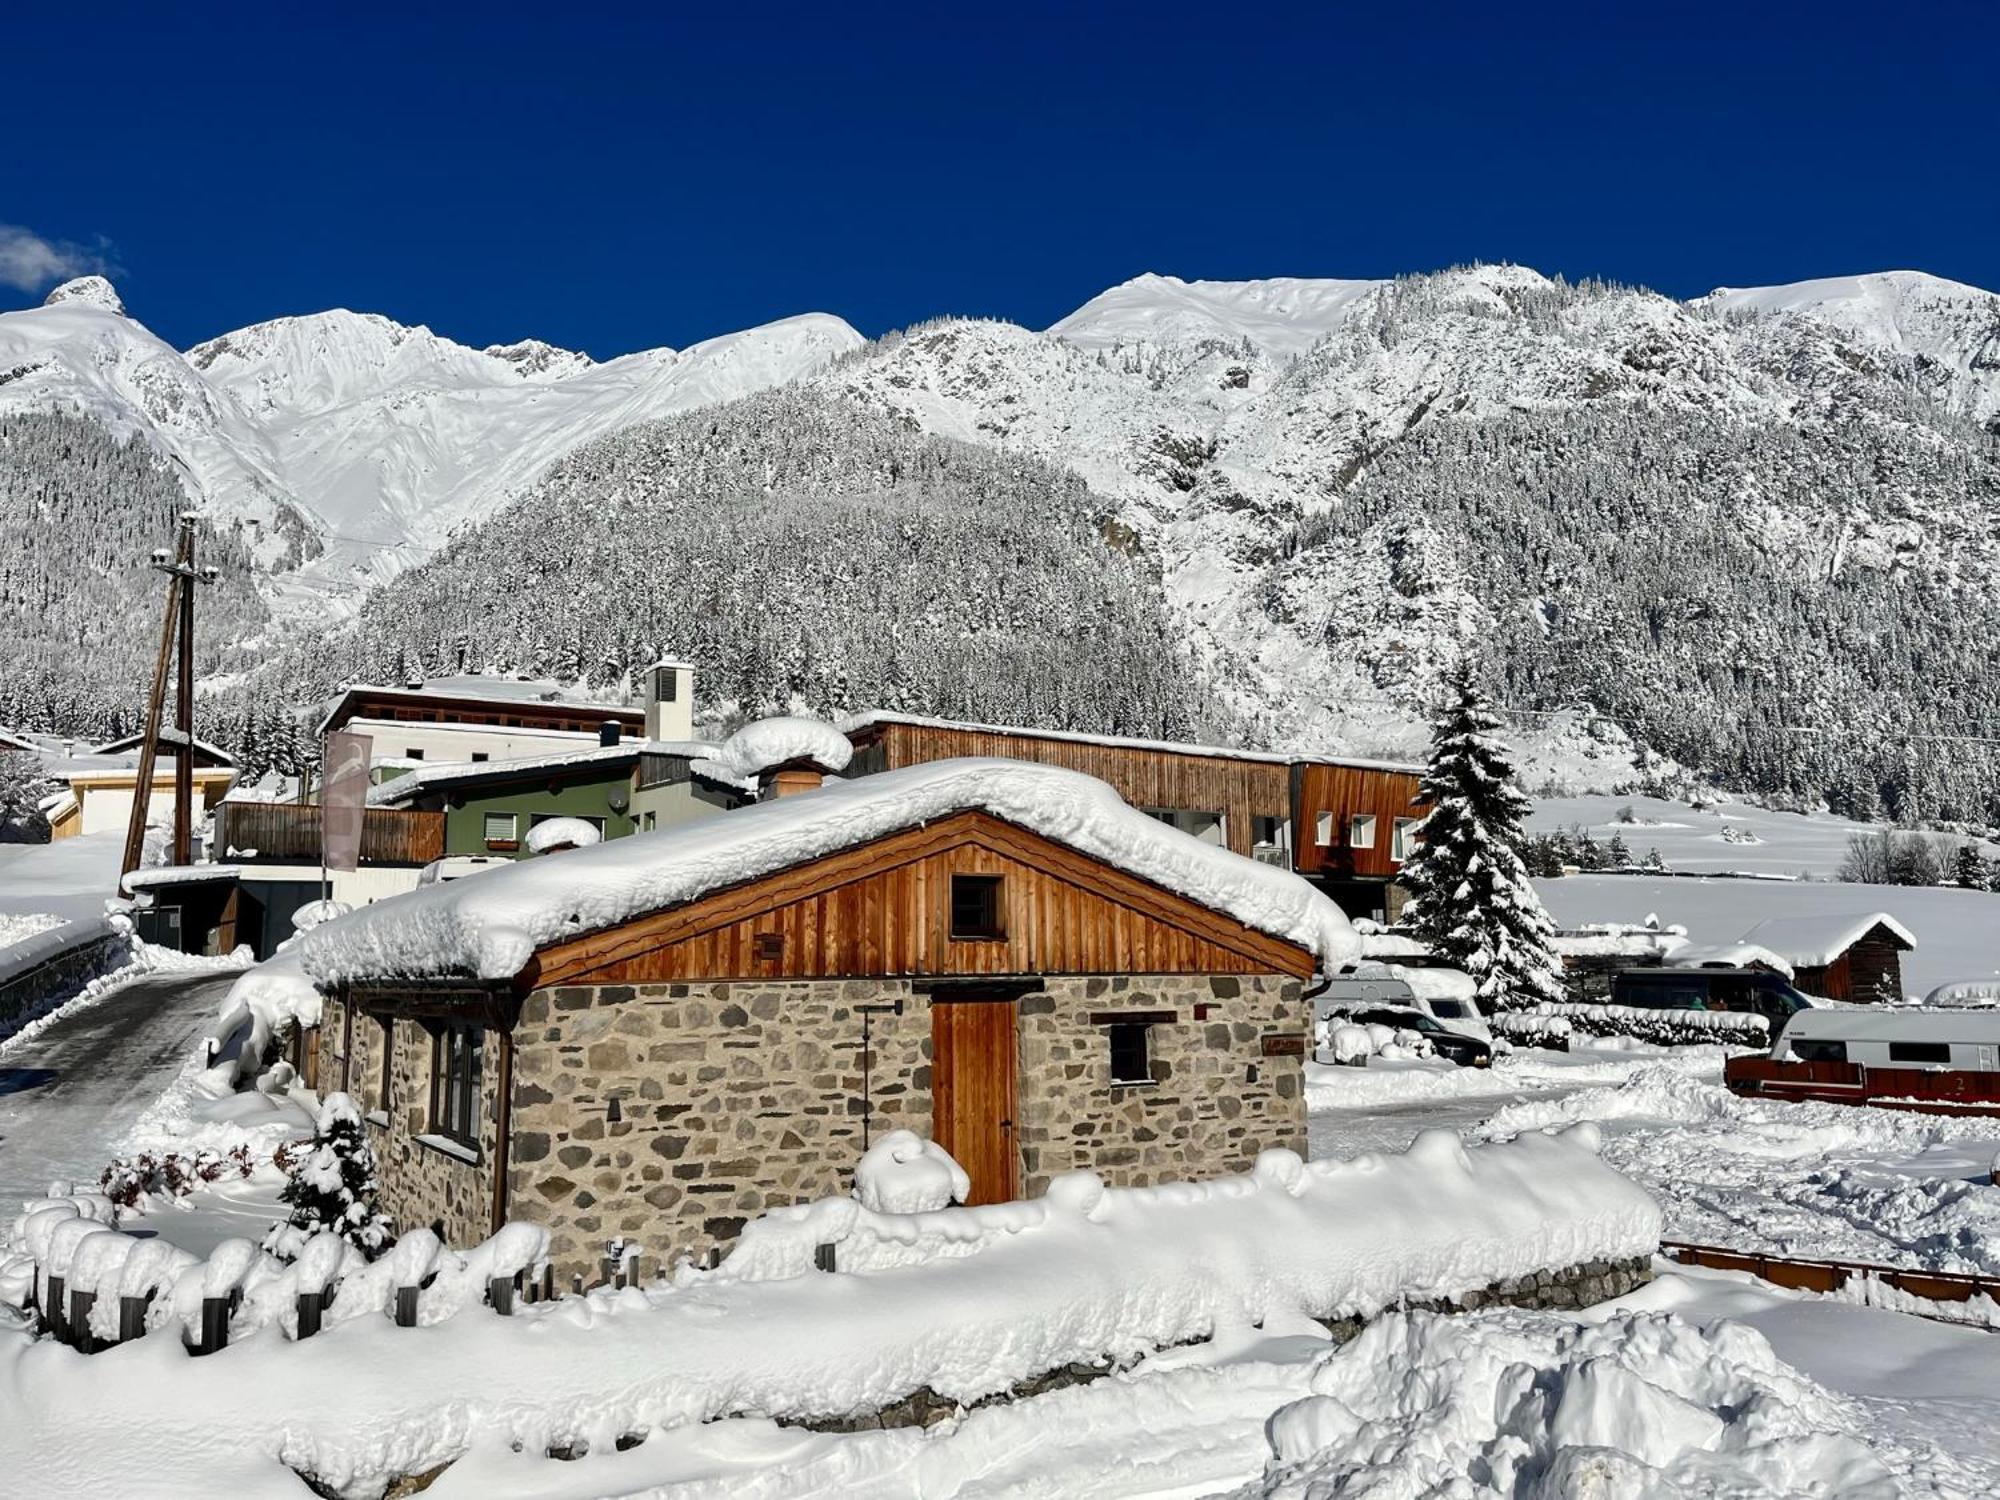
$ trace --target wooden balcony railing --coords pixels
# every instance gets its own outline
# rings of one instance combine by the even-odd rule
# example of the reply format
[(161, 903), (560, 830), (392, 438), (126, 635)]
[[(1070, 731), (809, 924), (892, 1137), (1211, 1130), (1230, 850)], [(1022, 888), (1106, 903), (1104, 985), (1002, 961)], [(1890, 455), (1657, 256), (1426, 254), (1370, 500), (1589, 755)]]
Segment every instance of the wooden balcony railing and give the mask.
[[(321, 807), (315, 804), (226, 802), (217, 810), (216, 859), (223, 860), (317, 864), (321, 857)], [(444, 812), (372, 808), (366, 810), (359, 858), (363, 865), (422, 866), (444, 855)]]

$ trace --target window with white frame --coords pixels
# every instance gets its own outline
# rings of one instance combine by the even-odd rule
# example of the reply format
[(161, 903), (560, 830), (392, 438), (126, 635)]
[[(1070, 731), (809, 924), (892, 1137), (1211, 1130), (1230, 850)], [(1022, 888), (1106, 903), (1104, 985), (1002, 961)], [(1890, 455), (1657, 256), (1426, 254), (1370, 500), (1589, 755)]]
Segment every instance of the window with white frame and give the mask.
[(1350, 848), (1367, 849), (1375, 848), (1376, 836), (1376, 817), (1371, 814), (1357, 814), (1350, 817), (1348, 827), (1348, 844)]
[(498, 813), (488, 812), (483, 817), (483, 838), (488, 847), (503, 846), (512, 846), (519, 841), (519, 815), (515, 813)]
[(1391, 856), (1398, 861), (1408, 860), (1414, 854), (1417, 842), (1416, 831), (1422, 819), (1405, 817), (1395, 819), (1392, 826)]
[(1315, 841), (1318, 846), (1329, 847), (1333, 844), (1335, 836), (1335, 816), (1331, 811), (1324, 811), (1317, 815), (1315, 827)]

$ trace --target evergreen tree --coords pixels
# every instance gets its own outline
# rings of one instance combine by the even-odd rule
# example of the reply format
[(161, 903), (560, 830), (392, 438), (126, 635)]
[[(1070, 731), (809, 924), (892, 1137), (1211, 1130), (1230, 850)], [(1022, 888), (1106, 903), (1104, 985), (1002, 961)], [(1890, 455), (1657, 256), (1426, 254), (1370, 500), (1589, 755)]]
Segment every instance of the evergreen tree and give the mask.
[(1402, 880), (1413, 896), (1414, 914), (1408, 924), (1437, 957), (1474, 977), (1479, 998), (1500, 1009), (1565, 998), (1550, 942), (1554, 927), (1531, 884), (1521, 854), (1526, 841), (1521, 825), (1530, 804), (1517, 787), (1506, 748), (1493, 736), (1499, 724), (1478, 686), (1470, 662), (1462, 660), (1447, 672), (1447, 703), (1434, 724), (1429, 764), (1420, 794), (1434, 806), (1419, 829), (1419, 852), (1404, 865)]
[(1993, 888), (1995, 873), (1994, 865), (1985, 857), (1978, 842), (1969, 838), (1957, 846), (1952, 865), (1952, 880), (1963, 889), (1988, 891)]
[(291, 1209), (287, 1222), (274, 1226), (265, 1238), (264, 1249), (288, 1259), (311, 1235), (330, 1231), (338, 1234), (371, 1261), (395, 1242), (390, 1220), (376, 1206), (378, 1182), (374, 1157), (364, 1135), (361, 1117), (349, 1095), (333, 1092), (323, 1102), (310, 1153), (295, 1167), (280, 1197)]
[(1614, 831), (1606, 847), (1606, 854), (1608, 867), (1615, 870), (1621, 870), (1629, 866), (1632, 861), (1631, 852), (1621, 833)]

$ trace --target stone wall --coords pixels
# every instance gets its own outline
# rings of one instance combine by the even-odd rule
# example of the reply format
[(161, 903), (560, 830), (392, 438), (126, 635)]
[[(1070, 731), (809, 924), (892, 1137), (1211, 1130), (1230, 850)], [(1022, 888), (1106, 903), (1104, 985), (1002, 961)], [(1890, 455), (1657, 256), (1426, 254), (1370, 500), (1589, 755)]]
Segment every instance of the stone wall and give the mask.
[[(664, 1264), (728, 1246), (746, 1220), (769, 1209), (847, 1192), (863, 1146), (862, 1005), (904, 1004), (903, 1014), (872, 1015), (872, 1130), (932, 1131), (930, 1002), (907, 981), (827, 980), (559, 987), (527, 997), (518, 1030), (507, 1214), (548, 1225), (559, 1275), (594, 1274), (608, 1242), (617, 1237)], [(1023, 1192), (1034, 1196), (1060, 1171), (1089, 1166), (1116, 1187), (1242, 1171), (1268, 1146), (1306, 1149), (1301, 1056), (1263, 1054), (1267, 1034), (1306, 1037), (1307, 1011), (1299, 981), (1268, 977), (1063, 978), (1020, 1000), (1017, 1128)], [(1150, 1027), (1151, 1082), (1113, 1085), (1104, 1014), (1168, 1010), (1176, 1020)], [(399, 1185), (399, 1202), (433, 1200)]]
[(870, 1017), (875, 1133), (905, 1126), (929, 1133), (929, 1009), (905, 982), (827, 980), (554, 988), (527, 997), (518, 1028), (508, 1213), (549, 1226), (559, 1276), (594, 1272), (609, 1240), (620, 1237), (667, 1265), (683, 1254), (699, 1259), (733, 1240), (745, 1220), (767, 1209), (845, 1192), (863, 1148), (862, 1015), (854, 1006), (905, 1001), (905, 1012)]
[[(1148, 976), (1049, 980), (1046, 992), (1020, 1001), (1020, 1088), (1017, 1115), (1025, 1194), (1036, 1197), (1059, 1172), (1088, 1167), (1119, 1188), (1246, 1171), (1262, 1149), (1281, 1146), (1306, 1154), (1306, 1126), (1301, 1055), (1264, 1056), (1263, 1037), (1273, 1034), (1306, 1038), (1310, 1012), (1298, 980), (1268, 977)], [(1176, 1020), (1148, 1027), (1151, 1083), (1121, 1084), (1112, 1082), (1106, 1016), (1172, 1010)]]
[(0, 1028), (35, 1016), (81, 992), (88, 984), (130, 962), (135, 954), (131, 938), (111, 930), (102, 919), (70, 924), (34, 935), (0, 951)]

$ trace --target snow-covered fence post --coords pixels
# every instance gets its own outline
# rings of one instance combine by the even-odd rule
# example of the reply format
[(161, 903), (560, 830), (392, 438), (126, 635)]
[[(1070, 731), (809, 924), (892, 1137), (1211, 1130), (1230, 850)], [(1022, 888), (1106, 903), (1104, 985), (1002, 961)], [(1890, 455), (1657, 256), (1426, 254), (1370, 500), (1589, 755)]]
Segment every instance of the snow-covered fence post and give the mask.
[(144, 1336), (147, 1313), (154, 1295), (151, 1291), (143, 1295), (121, 1295), (119, 1302), (119, 1343)]
[(414, 1285), (396, 1287), (395, 1292), (395, 1302), (394, 1319), (397, 1326), (406, 1328), (418, 1326), (418, 1300), (420, 1288)]
[(822, 1272), (833, 1273), (837, 1272), (837, 1245), (831, 1242), (817, 1244), (814, 1248), (814, 1264), (816, 1269)]
[(511, 1276), (496, 1276), (489, 1280), (488, 1299), (495, 1312), (501, 1316), (511, 1316), (514, 1310), (514, 1303), (519, 1275)]
[(42, 1312), (42, 1317), (53, 1337), (60, 1343), (70, 1343), (67, 1321), (67, 1299), (65, 1277), (52, 1273), (47, 1276), (47, 1295)]
[(322, 1291), (304, 1291), (296, 1294), (295, 1304), (296, 1324), (296, 1338), (301, 1340), (314, 1336), (321, 1331), (324, 1307)]
[(198, 1342), (188, 1348), (191, 1355), (202, 1356), (217, 1352), (227, 1346), (231, 1297), (227, 1295), (202, 1297), (200, 1317), (201, 1326)]
[(74, 1345), (81, 1353), (90, 1354), (97, 1351), (98, 1344), (89, 1326), (90, 1316), (98, 1294), (93, 1290), (76, 1289), (69, 1293), (68, 1323)]

